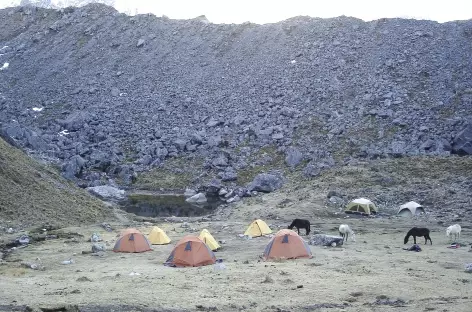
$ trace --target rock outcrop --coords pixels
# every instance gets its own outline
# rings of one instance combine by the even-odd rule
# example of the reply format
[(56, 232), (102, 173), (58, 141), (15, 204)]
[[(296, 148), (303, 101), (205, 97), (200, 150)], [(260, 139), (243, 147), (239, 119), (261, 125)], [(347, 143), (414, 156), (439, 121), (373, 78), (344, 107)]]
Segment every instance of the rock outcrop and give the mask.
[(460, 132), (454, 139), (452, 145), (452, 152), (456, 154), (463, 155), (472, 155), (472, 124), (470, 124)]
[(441, 23), (421, 20), (385, 19), (369, 22), (347, 17), (325, 19), (298, 17), (268, 25), (217, 25), (201, 19), (175, 20), (147, 15), (127, 16), (106, 5), (94, 4), (57, 11), (27, 6), (0, 10), (0, 64), (10, 64), (0, 72), (0, 134), (6, 139), (38, 156), (63, 163), (63, 175), (68, 178), (85, 180), (87, 186), (95, 186), (112, 177), (129, 186), (136, 178), (137, 173), (160, 167), (171, 159), (203, 159), (203, 165), (189, 168), (197, 184), (201, 174), (209, 172), (224, 183), (246, 183), (239, 173), (256, 167), (287, 166), (295, 170), (301, 169), (307, 177), (315, 177), (327, 168), (351, 163), (355, 160), (422, 155), (470, 155), (470, 126), (466, 127), (471, 116), (472, 96), (472, 61), (472, 21)]

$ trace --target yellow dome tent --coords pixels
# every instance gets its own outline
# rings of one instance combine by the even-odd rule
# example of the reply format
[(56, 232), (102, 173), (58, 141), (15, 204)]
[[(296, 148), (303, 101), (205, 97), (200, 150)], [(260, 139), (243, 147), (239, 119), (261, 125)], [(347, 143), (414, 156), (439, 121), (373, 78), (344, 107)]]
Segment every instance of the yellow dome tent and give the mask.
[(259, 219), (257, 219), (252, 222), (244, 234), (245, 235), (253, 237), (256, 237), (264, 235), (271, 234), (272, 232), (271, 230), (265, 222)]
[(207, 229), (203, 229), (200, 234), (199, 237), (199, 239), (203, 241), (212, 251), (216, 251), (217, 249), (221, 247), (215, 239), (210, 233)]
[(160, 245), (162, 245), (170, 243), (171, 240), (169, 238), (163, 230), (156, 226), (154, 226), (151, 231), (149, 235), (149, 240), (151, 244)]

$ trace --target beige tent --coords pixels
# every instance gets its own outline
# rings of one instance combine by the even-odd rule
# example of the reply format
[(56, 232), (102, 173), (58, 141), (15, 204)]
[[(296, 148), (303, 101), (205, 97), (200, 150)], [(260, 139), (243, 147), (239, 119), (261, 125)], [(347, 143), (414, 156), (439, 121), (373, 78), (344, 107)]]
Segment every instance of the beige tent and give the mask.
[(253, 237), (257, 237), (269, 234), (273, 233), (272, 232), (268, 225), (263, 221), (259, 219), (257, 219), (252, 222), (244, 234), (245, 235)]
[(367, 199), (363, 198), (359, 198), (350, 202), (347, 206), (345, 210), (346, 213), (357, 213), (370, 215), (372, 213), (376, 214), (378, 210), (374, 203)]
[(149, 240), (151, 244), (156, 245), (160, 245), (169, 244), (171, 241), (164, 231), (163, 230), (156, 226), (154, 226), (151, 231), (149, 235)]
[(207, 229), (203, 229), (200, 234), (199, 237), (199, 239), (203, 241), (212, 251), (215, 251), (221, 247), (215, 239)]
[(406, 217), (411, 217), (411, 216), (420, 214), (425, 212), (424, 207), (419, 204), (413, 201), (411, 201), (403, 205), (401, 205), (397, 213), (398, 215)]

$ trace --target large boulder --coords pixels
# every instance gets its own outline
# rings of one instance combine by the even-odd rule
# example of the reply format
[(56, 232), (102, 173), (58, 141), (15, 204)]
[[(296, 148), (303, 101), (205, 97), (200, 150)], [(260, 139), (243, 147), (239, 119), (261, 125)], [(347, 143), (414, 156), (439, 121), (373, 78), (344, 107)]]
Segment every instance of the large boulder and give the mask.
[(124, 185), (128, 185), (132, 183), (136, 180), (137, 176), (137, 174), (134, 170), (130, 165), (122, 165), (117, 167), (116, 172)]
[(236, 171), (232, 168), (230, 166), (228, 169), (223, 172), (219, 173), (219, 175), (221, 179), (223, 182), (236, 181), (238, 176), (237, 175)]
[(25, 133), (25, 129), (20, 125), (16, 122), (11, 122), (13, 123), (3, 126), (1, 130), (2, 136), (2, 137), (11, 139), (20, 140), (24, 138)]
[(72, 113), (64, 120), (58, 120), (61, 125), (67, 130), (72, 131), (76, 131), (81, 130), (84, 126), (84, 125), (88, 123), (91, 118), (91, 117), (87, 112), (81, 111), (77, 111)]
[(258, 174), (250, 184), (248, 187), (249, 192), (256, 191), (261, 192), (265, 192), (267, 193), (272, 192), (282, 187), (284, 180), (282, 176), (278, 175), (263, 173), (262, 174)]
[(48, 148), (47, 144), (42, 137), (37, 134), (36, 132), (32, 131), (27, 131), (25, 132), (26, 142), (26, 146), (32, 149), (40, 151), (44, 151)]
[(309, 240), (309, 244), (311, 245), (330, 246), (334, 243), (338, 246), (343, 244), (343, 239), (342, 237), (329, 235), (323, 234), (316, 234), (312, 236), (313, 237)]
[(186, 199), (186, 202), (191, 203), (206, 203), (207, 201), (207, 199), (204, 193), (199, 193), (197, 194), (192, 196)]
[(67, 179), (72, 180), (73, 180), (80, 176), (82, 172), (85, 162), (85, 160), (81, 157), (77, 155), (76, 155), (72, 157), (71, 157), (69, 161), (65, 163), (62, 167), (62, 176)]
[(4, 139), (7, 143), (13, 146), (18, 148), (20, 147), (18, 143), (16, 142), (14, 138), (10, 137), (7, 132), (6, 129), (2, 128), (0, 128), (0, 138)]
[(95, 253), (102, 252), (106, 251), (106, 246), (103, 244), (94, 243), (93, 245), (92, 243), (92, 253)]
[(218, 179), (212, 179), (209, 183), (205, 185), (200, 188), (199, 189), (200, 192), (205, 192), (206, 194), (213, 195), (217, 195), (219, 191), (223, 186), (222, 181)]
[(87, 189), (89, 192), (105, 200), (121, 200), (125, 198), (125, 191), (108, 185), (100, 185), (102, 186), (88, 187)]
[(301, 151), (297, 148), (295, 147), (291, 147), (287, 149), (286, 154), (285, 161), (286, 165), (292, 168), (295, 168), (297, 165), (301, 164), (300, 163), (303, 159), (303, 155)]
[(114, 158), (114, 156), (109, 153), (106, 152), (101, 150), (94, 149), (90, 155), (89, 156), (89, 160), (88, 164), (91, 168), (106, 172), (107, 170), (111, 165)]
[(228, 166), (228, 160), (226, 156), (227, 155), (221, 154), (219, 156), (212, 160), (212, 166), (219, 168)]
[(319, 175), (321, 171), (319, 167), (314, 164), (312, 163), (314, 162), (310, 162), (303, 170), (303, 174), (307, 177), (315, 177)]
[(464, 155), (472, 155), (472, 124), (468, 124), (470, 125), (467, 125), (465, 129), (464, 129), (454, 138), (452, 146), (452, 152), (453, 154)]
[(191, 189), (189, 189), (187, 188), (184, 193), (184, 196), (187, 198), (191, 197), (197, 194), (195, 190)]

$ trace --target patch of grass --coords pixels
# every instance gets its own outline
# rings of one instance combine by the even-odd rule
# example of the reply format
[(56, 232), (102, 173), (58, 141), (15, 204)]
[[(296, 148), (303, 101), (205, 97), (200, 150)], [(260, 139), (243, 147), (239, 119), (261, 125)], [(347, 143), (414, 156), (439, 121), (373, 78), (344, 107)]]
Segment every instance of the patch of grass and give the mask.
[(309, 138), (315, 141), (319, 139), (324, 138), (330, 132), (324, 128), (326, 123), (322, 119), (315, 117), (310, 117), (310, 119), (303, 122), (300, 125), (293, 133), (293, 141), (296, 146), (299, 141), (303, 137), (304, 141)]
[(108, 210), (99, 200), (94, 198), (86, 191), (77, 187), (70, 182), (62, 178), (58, 172), (52, 168), (45, 166), (25, 155), (22, 151), (7, 144), (4, 140), (0, 138), (0, 220), (12, 221), (28, 225), (44, 223), (69, 224), (87, 223), (98, 222), (108, 216)]
[[(352, 166), (336, 167), (322, 172), (320, 176), (310, 181), (305, 181), (302, 179), (292, 181), (293, 187), (312, 188), (330, 189), (335, 185), (337, 189), (343, 189), (346, 193), (365, 192), (365, 190), (384, 190), (381, 192), (386, 192), (391, 189), (392, 191), (402, 189), (408, 191), (417, 190), (419, 185), (430, 186), (435, 188), (445, 183), (449, 184), (456, 180), (470, 177), (470, 172), (472, 172), (472, 158), (468, 157), (437, 157), (419, 156), (417, 157), (412, 157), (393, 159), (383, 159), (374, 161), (356, 166)], [(437, 193), (436, 196), (443, 196)]]
[(188, 159), (184, 157), (180, 157), (176, 158), (167, 159), (163, 167), (156, 168), (152, 170), (139, 175), (134, 185), (137, 188), (145, 190), (157, 190), (161, 189), (174, 190), (182, 190), (189, 186), (196, 174), (196, 170), (202, 167), (203, 160), (198, 158), (192, 159)]
[(78, 48), (82, 48), (88, 41), (88, 38), (86, 36), (82, 36), (82, 37), (78, 39), (76, 44)]
[(413, 157), (394, 159), (382, 162), (374, 162), (371, 167), (371, 171), (378, 171), (387, 173), (391, 175), (403, 176), (405, 180), (421, 182), (425, 179), (431, 179), (440, 180), (452, 176), (469, 176), (472, 171), (472, 158), (468, 157), (437, 157), (419, 156), (417, 157)]
[(278, 152), (274, 146), (267, 146), (260, 149), (249, 158), (250, 162), (254, 162), (260, 159), (265, 156), (269, 156), (271, 159), (268, 163), (261, 165), (257, 165), (243, 169), (238, 171), (238, 183), (244, 185), (251, 182), (257, 174), (267, 172), (276, 168), (278, 169), (285, 168), (284, 159), (284, 155)]
[(385, 137), (390, 138), (392, 137), (400, 131), (400, 126), (392, 126), (390, 127), (389, 127), (385, 130), (384, 135)]

